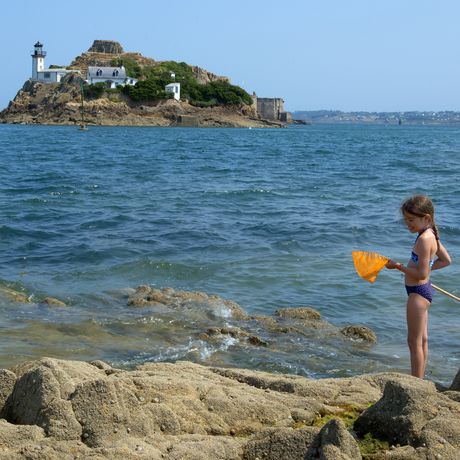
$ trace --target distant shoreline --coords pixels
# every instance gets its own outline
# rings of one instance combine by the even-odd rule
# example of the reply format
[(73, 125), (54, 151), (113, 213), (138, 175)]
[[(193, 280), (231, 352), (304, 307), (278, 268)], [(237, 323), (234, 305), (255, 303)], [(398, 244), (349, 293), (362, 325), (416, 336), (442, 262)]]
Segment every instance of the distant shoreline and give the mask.
[(413, 125), (434, 124), (440, 125), (443, 124), (460, 124), (460, 112), (452, 111), (419, 111), (397, 112), (369, 112), (361, 111), (347, 112), (336, 110), (327, 110), (303, 111), (292, 111), (292, 115), (294, 119), (310, 121), (311, 123), (318, 124), (322, 123), (341, 124), (405, 124)]

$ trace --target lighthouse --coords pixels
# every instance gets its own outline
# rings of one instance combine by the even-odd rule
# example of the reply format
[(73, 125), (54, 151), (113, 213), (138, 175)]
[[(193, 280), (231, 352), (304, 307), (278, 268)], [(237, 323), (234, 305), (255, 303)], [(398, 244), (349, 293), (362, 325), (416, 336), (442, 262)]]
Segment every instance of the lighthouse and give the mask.
[(45, 59), (46, 53), (43, 49), (43, 44), (37, 41), (31, 54), (32, 58), (32, 80), (38, 80), (38, 72), (43, 72), (45, 68)]

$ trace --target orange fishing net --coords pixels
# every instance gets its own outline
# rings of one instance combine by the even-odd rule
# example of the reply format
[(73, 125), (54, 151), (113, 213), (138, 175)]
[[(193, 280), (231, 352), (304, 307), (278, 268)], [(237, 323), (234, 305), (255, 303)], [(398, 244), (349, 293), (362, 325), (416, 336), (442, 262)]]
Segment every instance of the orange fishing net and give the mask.
[(376, 280), (378, 274), (390, 259), (375, 252), (357, 251), (352, 251), (352, 256), (356, 270), (359, 276), (368, 281), (372, 283)]

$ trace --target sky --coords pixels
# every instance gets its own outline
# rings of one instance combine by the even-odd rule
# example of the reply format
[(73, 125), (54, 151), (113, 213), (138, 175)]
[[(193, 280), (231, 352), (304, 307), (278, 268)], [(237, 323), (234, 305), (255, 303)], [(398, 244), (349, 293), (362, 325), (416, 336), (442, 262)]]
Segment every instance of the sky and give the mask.
[(229, 77), (231, 82), (260, 97), (275, 97), (285, 99), (285, 110), (399, 111), (423, 111), (460, 110), (460, 1), (456, 0), (201, 0), (175, 0), (170, 2), (153, 0), (112, 1), (108, 2), (81, 0), (77, 2), (6, 0), (2, 5), (0, 16), (0, 37), (2, 42), (3, 60), (0, 90), (0, 110), (4, 108), (31, 75), (31, 51), (37, 39), (42, 42), (47, 55), (45, 64), (68, 65), (74, 58), (87, 50), (95, 39), (118, 41), (126, 51), (136, 51), (155, 60), (172, 60), (200, 66), (213, 73)]

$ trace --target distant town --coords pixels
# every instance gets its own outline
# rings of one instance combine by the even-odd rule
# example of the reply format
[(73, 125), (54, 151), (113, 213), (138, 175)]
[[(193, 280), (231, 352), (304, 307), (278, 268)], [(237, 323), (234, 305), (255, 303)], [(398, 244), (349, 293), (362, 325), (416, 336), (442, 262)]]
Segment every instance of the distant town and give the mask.
[(398, 124), (460, 124), (460, 112), (450, 111), (441, 111), (437, 112), (431, 111), (388, 112), (367, 112), (363, 111), (353, 112), (345, 112), (337, 110), (318, 110), (314, 111), (295, 111), (291, 113), (294, 120), (302, 120), (308, 123), (353, 123)]

